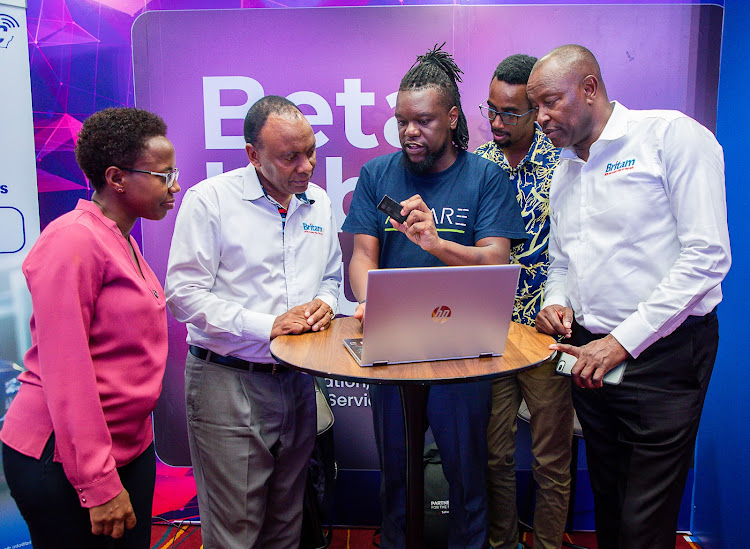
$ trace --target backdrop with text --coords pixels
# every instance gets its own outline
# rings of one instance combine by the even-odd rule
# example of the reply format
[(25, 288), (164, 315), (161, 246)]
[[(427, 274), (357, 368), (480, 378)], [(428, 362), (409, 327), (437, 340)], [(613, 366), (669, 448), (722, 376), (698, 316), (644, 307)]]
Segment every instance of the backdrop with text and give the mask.
[[(183, 189), (214, 173), (245, 165), (240, 123), (249, 104), (265, 93), (283, 94), (299, 104), (315, 128), (319, 148), (315, 182), (326, 188), (342, 223), (362, 164), (375, 156), (398, 150), (393, 110), (398, 82), (417, 56), (443, 41), (465, 73), (461, 88), (471, 136), (471, 149), (492, 138), (486, 121), (479, 116), (477, 105), (485, 100), (492, 70), (505, 55), (520, 52), (538, 56), (563, 43), (579, 43), (591, 48), (600, 61), (610, 96), (633, 108), (675, 108), (687, 113), (714, 131), (724, 2), (669, 0), (636, 0), (603, 4), (595, 0), (504, 1), (499, 0), (302, 0), (282, 9), (276, 0), (55, 0), (30, 0), (24, 16), (25, 0), (0, 0), (0, 15), (12, 16), (0, 24), (0, 58), (4, 77), (19, 69), (22, 78), (4, 78), (0, 91), (3, 115), (0, 196), (0, 242), (9, 285), (0, 287), (0, 298), (8, 300), (10, 315), (0, 318), (0, 360), (21, 366), (28, 339), (28, 298), (20, 272), (20, 261), (42, 227), (93, 192), (75, 163), (73, 149), (82, 121), (93, 112), (111, 106), (135, 105), (156, 111), (166, 119), (176, 149)], [(376, 524), (378, 476), (366, 385), (328, 382), (336, 418), (337, 457), (341, 468), (335, 519), (342, 524)], [(154, 513), (174, 519), (198, 518), (186, 440), (183, 383), (185, 328), (170, 318), (170, 354), (163, 395), (155, 414), (158, 468)], [(143, 223), (142, 245), (149, 262), (163, 279), (174, 220), (174, 214), (158, 225)], [(0, 473), (0, 548), (29, 545), (27, 534)], [(692, 482), (687, 485), (679, 527), (689, 529)], [(521, 475), (531, 461), (521, 426), (518, 452)], [(576, 528), (593, 527), (590, 503), (582, 499), (586, 512), (576, 516)], [(29, 133), (28, 78), (30, 73), (35, 159)], [(352, 313), (353, 297), (347, 284), (342, 297), (342, 313)], [(351, 236), (340, 234), (346, 263), (351, 252)], [(13, 394), (14, 374), (6, 380), (6, 408)], [(205, 11), (178, 11), (187, 5)], [(141, 239), (140, 224), (132, 234)], [(40, 203), (36, 217), (35, 189)], [(36, 190), (32, 164), (36, 161)]]

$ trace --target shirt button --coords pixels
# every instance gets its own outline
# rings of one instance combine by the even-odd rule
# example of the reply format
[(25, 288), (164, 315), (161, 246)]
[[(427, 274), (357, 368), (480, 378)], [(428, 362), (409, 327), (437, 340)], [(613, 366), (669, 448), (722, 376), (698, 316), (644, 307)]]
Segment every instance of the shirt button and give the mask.
[(79, 488), (78, 491), (80, 494), (82, 491), (82, 489)]
[(86, 503), (86, 498), (84, 497), (81, 498), (82, 503)]

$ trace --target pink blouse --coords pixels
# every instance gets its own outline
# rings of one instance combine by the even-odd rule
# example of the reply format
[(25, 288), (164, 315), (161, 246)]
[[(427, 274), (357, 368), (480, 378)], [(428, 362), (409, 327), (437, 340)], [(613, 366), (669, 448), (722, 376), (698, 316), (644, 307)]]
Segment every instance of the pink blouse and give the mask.
[(7, 414), (0, 437), (5, 444), (24, 454), (39, 459), (50, 434), (55, 433), (55, 461), (60, 461), (84, 508), (98, 506), (114, 498), (123, 488), (115, 467), (127, 464), (143, 452), (153, 440), (151, 416), (159, 395), (167, 357), (167, 329), (164, 292), (158, 280), (143, 258), (135, 242), (130, 238), (144, 277), (132, 257), (130, 247), (114, 222), (106, 217), (94, 203), (80, 199), (75, 209), (52, 222), (43, 232), (23, 263), (23, 271), (32, 297), (33, 311), (30, 324), (32, 345), (23, 359), (27, 371), (18, 376), (22, 385)]

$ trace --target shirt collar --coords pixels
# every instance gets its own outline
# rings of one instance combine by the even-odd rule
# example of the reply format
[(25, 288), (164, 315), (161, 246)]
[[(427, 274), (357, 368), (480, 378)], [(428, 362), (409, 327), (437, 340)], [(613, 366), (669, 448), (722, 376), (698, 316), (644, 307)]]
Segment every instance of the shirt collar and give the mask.
[[(628, 114), (629, 110), (617, 101), (612, 101), (613, 110), (605, 126), (597, 140), (591, 145), (590, 150), (598, 148), (597, 143), (606, 143), (621, 138), (627, 134), (627, 130)], [(568, 159), (579, 159), (575, 151), (574, 147), (567, 147), (562, 150), (561, 158)]]
[(613, 141), (626, 135), (627, 131), (627, 121), (628, 109), (616, 101), (612, 101), (613, 110), (610, 117), (601, 134), (596, 142), (603, 141)]
[(256, 172), (255, 168), (251, 163), (246, 167), (243, 182), (243, 189), (242, 196), (243, 200), (254, 201), (264, 196), (264, 191)]
[(93, 215), (111, 230), (115, 232), (119, 236), (123, 236), (115, 221), (105, 216), (101, 209), (92, 201), (89, 200), (79, 199), (75, 209), (87, 212)]
[(526, 161), (539, 165), (543, 165), (544, 161), (544, 156), (547, 152), (546, 148), (542, 146), (546, 138), (539, 125), (535, 122), (535, 128), (534, 139), (528, 153), (519, 165), (523, 165)]
[(527, 162), (537, 165), (544, 165), (544, 157), (548, 150), (543, 146), (546, 138), (539, 125), (535, 122), (535, 130), (533, 140), (528, 152), (517, 166), (511, 167), (502, 149), (493, 141), (491, 146), (495, 148), (502, 161), (508, 170), (514, 172), (522, 169)]
[(307, 204), (313, 204), (314, 201), (311, 200), (307, 197), (306, 192), (302, 192), (304, 193), (299, 193), (295, 195), (302, 203)]

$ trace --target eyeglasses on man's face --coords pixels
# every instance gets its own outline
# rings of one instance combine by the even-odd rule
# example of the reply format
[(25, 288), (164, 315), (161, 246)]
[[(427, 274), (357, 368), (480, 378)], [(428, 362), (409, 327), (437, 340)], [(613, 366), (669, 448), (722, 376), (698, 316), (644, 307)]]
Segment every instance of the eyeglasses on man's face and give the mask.
[(517, 125), (520, 119), (537, 110), (533, 108), (526, 112), (521, 114), (497, 111), (487, 105), (480, 105), (479, 108), (482, 116), (491, 121), (493, 121), (498, 115), (504, 125)]
[(124, 171), (142, 173), (148, 174), (161, 177), (165, 179), (167, 189), (171, 189), (174, 184), (178, 179), (179, 169), (175, 168), (173, 170), (166, 172), (156, 172), (144, 170), (129, 168), (120, 168)]

